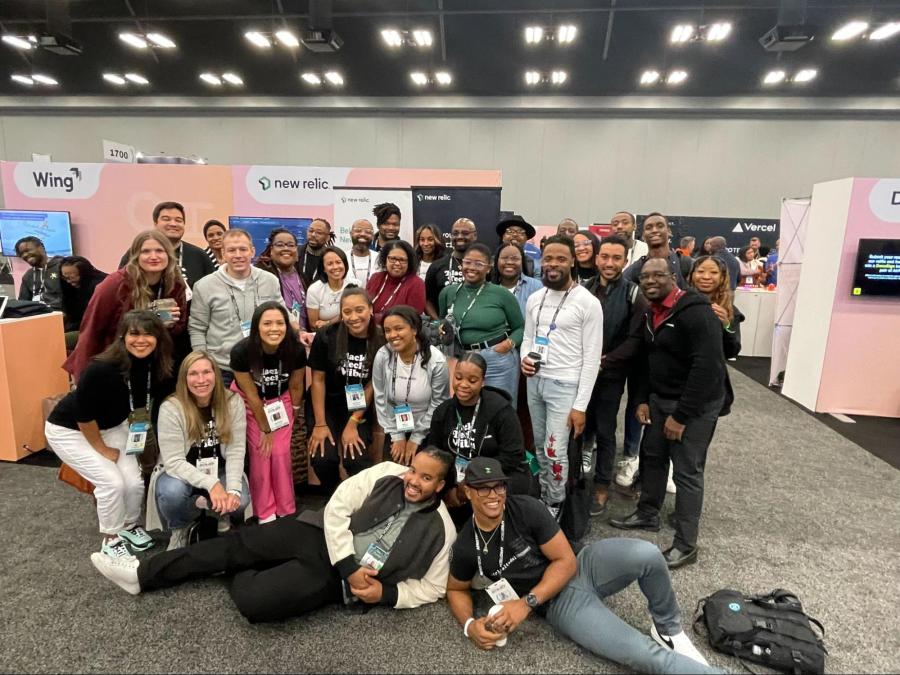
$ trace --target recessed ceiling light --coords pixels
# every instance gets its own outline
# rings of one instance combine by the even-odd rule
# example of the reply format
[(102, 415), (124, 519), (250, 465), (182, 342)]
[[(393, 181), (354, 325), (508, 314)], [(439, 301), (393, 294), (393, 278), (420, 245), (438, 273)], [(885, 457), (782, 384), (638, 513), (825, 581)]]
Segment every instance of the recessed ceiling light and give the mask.
[(119, 39), (133, 47), (140, 49), (146, 49), (148, 45), (147, 41), (139, 35), (129, 32), (123, 32), (118, 35)]
[(420, 86), (425, 86), (428, 82), (428, 78), (426, 74), (420, 71), (410, 72), (410, 77), (414, 84)]
[(543, 38), (543, 28), (539, 26), (528, 26), (525, 30), (525, 38), (527, 44), (538, 44)]
[(666, 80), (666, 84), (677, 85), (683, 83), (687, 79), (688, 75), (687, 71), (681, 70), (672, 70), (669, 74)]
[(125, 78), (133, 83), (141, 85), (149, 85), (149, 80), (145, 77), (136, 73), (126, 73)]
[(33, 47), (32, 41), (26, 38), (12, 35), (2, 35), (2, 41), (18, 49), (28, 50)]
[(723, 41), (730, 33), (732, 29), (732, 24), (729, 22), (716, 22), (709, 26), (706, 33), (706, 40), (710, 42), (716, 42)]
[(36, 82), (46, 85), (50, 86), (54, 86), (58, 85), (58, 81), (52, 77), (46, 75), (40, 74), (33, 74), (32, 79)]
[(103, 79), (109, 82), (118, 86), (122, 86), (126, 84), (126, 79), (119, 75), (114, 73), (103, 73)]
[(222, 80), (216, 75), (212, 73), (206, 72), (199, 75), (200, 79), (209, 84), (215, 86), (222, 86)]
[(382, 37), (387, 46), (394, 48), (401, 47), (403, 43), (403, 39), (401, 33), (395, 29), (385, 29), (380, 32)]
[(689, 42), (694, 33), (695, 29), (693, 25), (683, 24), (674, 26), (671, 36), (671, 42), (676, 44)]
[(525, 76), (525, 81), (527, 85), (534, 85), (540, 82), (541, 76), (538, 71), (530, 70), (532, 71), (526, 71)]
[(280, 30), (275, 33), (276, 39), (283, 45), (292, 48), (299, 47), (299, 40), (290, 30)]
[(301, 77), (308, 84), (317, 86), (322, 84), (322, 82), (320, 77), (314, 73), (307, 72), (302, 74)]
[(344, 79), (338, 72), (334, 71), (329, 71), (324, 74), (326, 80), (333, 85), (338, 86), (342, 86), (344, 83)]
[(767, 73), (763, 79), (763, 83), (767, 85), (771, 85), (779, 83), (785, 80), (786, 76), (786, 72), (783, 70), (772, 70)]
[(146, 39), (150, 41), (156, 47), (164, 49), (172, 49), (176, 48), (176, 43), (165, 35), (155, 32), (146, 33)]
[(568, 44), (574, 41), (576, 35), (577, 29), (575, 25), (568, 24), (564, 25), (560, 25), (557, 30), (557, 42), (560, 44)]
[(269, 39), (259, 31), (248, 31), (244, 34), (246, 39), (256, 46), (262, 48), (268, 48), (272, 46)]
[(900, 32), (900, 22), (891, 22), (883, 25), (871, 32), (868, 36), (870, 40), (881, 40), (890, 38)]
[(418, 29), (413, 31), (413, 39), (416, 45), (420, 47), (430, 47), (433, 43), (433, 39), (431, 31), (423, 29)]
[(794, 82), (804, 83), (813, 80), (817, 75), (817, 70), (813, 69), (803, 69), (798, 72), (793, 79)]
[(558, 70), (554, 70), (551, 74), (551, 83), (555, 85), (560, 85), (566, 82), (567, 78), (567, 74), (566, 71)]
[(640, 80), (640, 84), (647, 85), (654, 84), (659, 81), (660, 77), (660, 73), (655, 70), (647, 70), (642, 73)]
[(244, 84), (242, 78), (236, 74), (231, 72), (227, 72), (222, 75), (222, 79), (231, 84), (236, 86), (240, 86)]
[(11, 77), (12, 80), (24, 85), (31, 86), (34, 84), (33, 80), (29, 77), (23, 75), (17, 74), (13, 74)]
[(839, 41), (844, 41), (860, 36), (868, 27), (868, 23), (864, 21), (855, 20), (857, 21), (851, 21), (837, 29), (831, 37), (832, 40)]
[(445, 86), (451, 84), (452, 80), (452, 77), (450, 73), (446, 71), (437, 71), (435, 74), (435, 78), (438, 84)]

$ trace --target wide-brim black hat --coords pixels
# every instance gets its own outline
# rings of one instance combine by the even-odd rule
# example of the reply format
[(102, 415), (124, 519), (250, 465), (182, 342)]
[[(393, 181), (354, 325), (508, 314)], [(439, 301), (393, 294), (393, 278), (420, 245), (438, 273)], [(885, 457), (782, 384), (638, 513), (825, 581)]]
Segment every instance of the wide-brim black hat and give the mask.
[(506, 229), (511, 226), (518, 226), (523, 228), (526, 232), (528, 239), (532, 239), (536, 234), (535, 228), (530, 224), (520, 215), (514, 215), (500, 221), (496, 228), (496, 232), (501, 238)]

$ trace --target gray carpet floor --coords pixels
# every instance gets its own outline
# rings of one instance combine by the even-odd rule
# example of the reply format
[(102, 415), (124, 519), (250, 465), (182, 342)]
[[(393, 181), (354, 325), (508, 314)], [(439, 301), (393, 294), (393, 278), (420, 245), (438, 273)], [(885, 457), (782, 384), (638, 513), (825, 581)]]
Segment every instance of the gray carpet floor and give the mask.
[[(133, 597), (112, 586), (93, 569), (88, 557), (99, 545), (92, 500), (57, 482), (54, 468), (5, 464), (0, 465), (0, 618), (0, 671), (59, 672), (557, 672), (601, 673), (624, 672), (621, 667), (593, 656), (557, 634), (539, 619), (530, 618), (505, 648), (482, 654), (465, 641), (443, 602), (408, 612), (377, 608), (365, 615), (331, 607), (280, 625), (249, 626), (234, 608), (221, 578)], [(798, 594), (808, 612), (826, 625), (829, 672), (900, 672), (900, 635), (895, 622), (900, 595), (900, 473), (760, 385), (732, 369), (731, 374), (738, 401), (732, 415), (721, 420), (709, 457), (699, 563), (672, 573), (687, 626), (698, 599), (726, 586), (754, 594), (782, 586)], [(639, 590), (631, 587), (608, 602), (622, 618), (642, 630), (649, 630), (649, 618)], [(635, 503), (620, 495), (608, 515), (594, 521), (590, 539), (621, 535), (605, 522), (632, 509)], [(713, 652), (700, 637), (693, 637), (712, 663), (732, 672), (742, 672), (737, 660)], [(657, 534), (639, 533), (665, 549), (673, 534), (666, 526)]]

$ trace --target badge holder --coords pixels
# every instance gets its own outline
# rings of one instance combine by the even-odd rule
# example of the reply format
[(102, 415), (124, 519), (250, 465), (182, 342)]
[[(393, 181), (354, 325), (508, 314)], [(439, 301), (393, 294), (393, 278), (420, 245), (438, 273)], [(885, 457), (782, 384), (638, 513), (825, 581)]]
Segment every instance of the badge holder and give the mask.
[(279, 399), (274, 401), (264, 404), (264, 411), (271, 431), (276, 431), (284, 427), (288, 426), (288, 416), (283, 401)]
[(129, 455), (138, 455), (142, 453), (146, 445), (147, 436), (150, 431), (151, 426), (146, 408), (141, 407), (135, 410), (129, 415), (129, 429), (125, 452)]
[(506, 601), (519, 599), (518, 595), (506, 578), (502, 578), (486, 587), (486, 591), (495, 604), (501, 604)]
[(413, 431), (415, 426), (411, 406), (407, 404), (394, 406), (394, 411), (397, 430), (403, 432), (409, 432)]
[(364, 410), (366, 406), (365, 394), (363, 386), (360, 384), (345, 385), (345, 391), (347, 407), (349, 411)]
[(534, 351), (541, 356), (542, 363), (546, 363), (550, 345), (550, 340), (548, 336), (536, 336), (534, 342)]
[(462, 484), (465, 477), (465, 473), (470, 461), (470, 460), (457, 456), (455, 461), (455, 465), (457, 480), (457, 484)]
[(240, 321), (240, 326), (243, 337), (245, 338), (249, 337), (251, 329), (251, 320)]
[(361, 565), (369, 567), (377, 571), (382, 569), (388, 558), (389, 551), (380, 541), (371, 543), (362, 557), (360, 563)]
[(218, 479), (218, 468), (219, 460), (218, 456), (213, 456), (211, 457), (202, 457), (197, 459), (196, 468), (202, 473), (206, 475)]

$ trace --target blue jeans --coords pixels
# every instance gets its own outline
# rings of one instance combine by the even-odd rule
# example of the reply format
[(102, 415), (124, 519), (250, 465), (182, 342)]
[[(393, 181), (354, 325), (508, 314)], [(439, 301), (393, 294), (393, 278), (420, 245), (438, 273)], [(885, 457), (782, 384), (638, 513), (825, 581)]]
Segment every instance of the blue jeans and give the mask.
[(480, 355), (486, 360), (487, 368), (485, 375), (485, 385), (491, 386), (506, 392), (514, 399), (517, 391), (520, 365), (517, 350), (513, 349), (504, 354), (498, 353), (492, 347), (480, 350)]
[(545, 378), (536, 375), (529, 378), (527, 382), (528, 405), (531, 416), (536, 453), (540, 468), (541, 499), (548, 505), (557, 505), (565, 500), (569, 466), (568, 449), (570, 430), (567, 423), (577, 392), (578, 384)]
[(636, 581), (647, 600), (649, 612), (659, 632), (665, 636), (682, 632), (681, 616), (664, 558), (656, 546), (644, 540), (625, 538), (611, 538), (596, 542), (584, 548), (577, 556), (578, 571), (576, 575), (550, 604), (546, 617), (555, 629), (590, 652), (640, 672), (657, 673), (715, 673), (722, 672), (659, 645), (646, 633), (638, 630), (615, 615), (604, 603), (604, 599), (617, 593)]
[[(195, 505), (196, 496), (209, 496), (207, 491), (196, 487), (162, 472), (157, 479), (155, 487), (155, 497), (160, 518), (169, 530), (186, 527), (200, 516), (201, 512)], [(250, 501), (250, 494), (249, 487), (246, 477), (242, 475), (241, 492), (241, 503), (238, 509), (231, 515), (243, 513)], [(224, 466), (219, 469), (219, 481), (225, 486), (225, 473)]]

